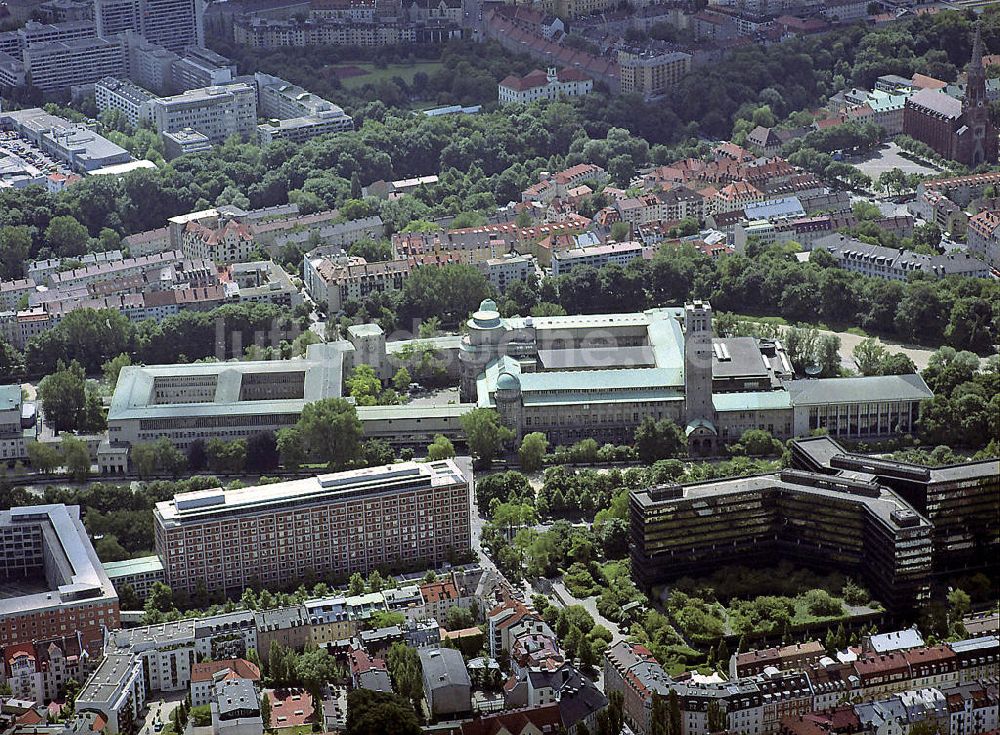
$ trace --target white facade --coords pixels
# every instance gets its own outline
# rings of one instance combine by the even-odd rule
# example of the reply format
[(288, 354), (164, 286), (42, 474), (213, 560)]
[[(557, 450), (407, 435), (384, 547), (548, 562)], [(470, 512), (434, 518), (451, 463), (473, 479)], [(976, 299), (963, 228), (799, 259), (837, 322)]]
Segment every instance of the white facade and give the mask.
[(152, 122), (150, 102), (155, 96), (133, 83), (113, 78), (105, 78), (95, 83), (95, 102), (99, 111), (110, 109), (118, 110), (123, 114), (132, 127), (138, 127), (140, 122)]
[(587, 95), (593, 90), (593, 80), (578, 70), (570, 68), (558, 71), (551, 66), (546, 73), (537, 70), (522, 78), (510, 76), (501, 81), (498, 87), (498, 100), (501, 105), (514, 103), (525, 104), (540, 100), (553, 100), (562, 97), (571, 97)]
[(187, 91), (179, 95), (156, 99), (151, 102), (152, 120), (155, 129), (160, 133), (181, 131), (189, 128), (203, 134), (214, 144), (222, 143), (233, 134), (246, 138), (256, 135), (256, 92), (250, 84), (237, 83), (220, 87), (210, 87)]

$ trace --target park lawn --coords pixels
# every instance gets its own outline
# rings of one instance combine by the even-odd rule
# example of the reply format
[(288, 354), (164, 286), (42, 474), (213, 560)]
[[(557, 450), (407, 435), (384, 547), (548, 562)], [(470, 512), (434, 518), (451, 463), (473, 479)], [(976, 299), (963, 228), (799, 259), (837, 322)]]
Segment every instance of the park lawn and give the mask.
[(341, 80), (344, 87), (348, 89), (358, 88), (366, 84), (374, 84), (383, 80), (389, 80), (397, 76), (403, 79), (407, 84), (411, 84), (414, 76), (418, 71), (430, 75), (442, 67), (441, 62), (427, 61), (429, 62), (416, 62), (412, 64), (390, 64), (384, 68), (377, 68), (373, 63), (346, 63), (342, 66), (354, 66), (367, 71), (364, 75), (351, 76)]

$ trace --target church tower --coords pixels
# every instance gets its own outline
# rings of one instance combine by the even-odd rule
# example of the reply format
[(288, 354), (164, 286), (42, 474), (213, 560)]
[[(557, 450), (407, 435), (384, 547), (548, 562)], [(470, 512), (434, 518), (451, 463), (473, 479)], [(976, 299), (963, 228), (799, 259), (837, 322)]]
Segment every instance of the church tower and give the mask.
[(690, 454), (713, 454), (716, 447), (717, 434), (712, 396), (712, 367), (713, 363), (712, 326), (712, 308), (709, 302), (697, 301), (685, 304), (684, 317), (685, 336), (684, 344), (685, 420)]
[(996, 159), (997, 138), (995, 129), (990, 120), (986, 88), (986, 72), (983, 66), (983, 46), (980, 27), (977, 22), (970, 63), (967, 70), (967, 81), (966, 92), (963, 104), (963, 116), (965, 124), (972, 134), (966, 154), (963, 158), (973, 167)]

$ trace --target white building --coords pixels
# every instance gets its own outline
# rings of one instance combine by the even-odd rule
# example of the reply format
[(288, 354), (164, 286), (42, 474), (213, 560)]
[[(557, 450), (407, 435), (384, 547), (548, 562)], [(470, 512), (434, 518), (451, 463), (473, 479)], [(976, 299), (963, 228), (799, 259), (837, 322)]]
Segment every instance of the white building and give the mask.
[(245, 83), (235, 83), (230, 85), (189, 90), (184, 93), (151, 101), (152, 122), (158, 133), (175, 133), (182, 130), (191, 129), (207, 137), (211, 144), (220, 144), (233, 135), (249, 138), (256, 135), (256, 93), (253, 86)]
[(597, 269), (612, 263), (624, 266), (631, 261), (642, 257), (643, 247), (640, 242), (630, 241), (631, 242), (609, 243), (588, 247), (552, 252), (552, 276), (558, 276), (564, 274), (577, 267), (588, 266)]
[(260, 695), (253, 681), (247, 679), (226, 677), (217, 683), (215, 689), (215, 695), (211, 703), (212, 735), (262, 735), (264, 728), (260, 707)]
[(593, 90), (593, 79), (578, 68), (568, 67), (558, 71), (554, 67), (549, 67), (546, 73), (537, 69), (522, 77), (508, 76), (498, 84), (498, 98), (501, 105), (514, 103), (525, 104), (539, 100), (550, 100), (566, 97), (584, 96)]
[(122, 39), (80, 38), (66, 41), (56, 41), (35, 44), (23, 51), (23, 60), (25, 72), (32, 85), (45, 91), (64, 89), (74, 86), (91, 84), (106, 76), (122, 75), (125, 70), (125, 57)]
[(95, 102), (99, 111), (110, 109), (117, 110), (123, 114), (132, 127), (138, 127), (140, 122), (152, 122), (152, 116), (150, 102), (156, 98), (153, 94), (131, 82), (111, 77), (107, 77), (98, 81), (95, 85)]
[(255, 76), (257, 85), (260, 115), (272, 118), (271, 122), (258, 125), (258, 138), (261, 145), (266, 145), (278, 139), (288, 139), (299, 143), (317, 136), (332, 133), (353, 130), (353, 119), (340, 107), (282, 79), (258, 72)]

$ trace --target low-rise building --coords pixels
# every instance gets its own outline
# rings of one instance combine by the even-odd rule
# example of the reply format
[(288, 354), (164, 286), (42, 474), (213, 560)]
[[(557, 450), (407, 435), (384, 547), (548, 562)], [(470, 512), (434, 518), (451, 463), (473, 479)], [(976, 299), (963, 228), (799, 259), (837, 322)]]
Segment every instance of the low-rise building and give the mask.
[(461, 652), (456, 649), (441, 648), (439, 649), (422, 649), (418, 651), (422, 672), (424, 693), (431, 713), (435, 716), (452, 716), (465, 714), (471, 711), (471, 681)]
[(362, 258), (348, 258), (335, 261), (325, 258), (311, 258), (307, 255), (304, 259), (304, 282), (307, 290), (315, 301), (324, 303), (330, 314), (340, 313), (349, 301), (360, 302), (370, 293), (401, 289), (410, 271), (409, 261), (405, 259), (369, 263)]
[(574, 97), (589, 94), (593, 88), (593, 79), (581, 70), (570, 66), (559, 70), (554, 67), (549, 67), (546, 73), (537, 69), (522, 77), (507, 76), (498, 84), (498, 96), (500, 105), (511, 104), (526, 104), (539, 100), (553, 100), (562, 97)]
[(64, 163), (68, 167), (80, 173), (86, 173), (107, 167), (132, 161), (132, 157), (126, 150), (95, 132), (82, 123), (76, 123), (48, 114), (40, 107), (0, 113), (0, 130), (13, 130), (24, 140), (38, 147), (41, 152)]
[(914, 273), (922, 273), (939, 278), (952, 275), (977, 278), (992, 278), (992, 270), (989, 264), (965, 252), (951, 252), (939, 255), (928, 255), (907, 250), (889, 248), (879, 245), (873, 245), (839, 233), (814, 240), (813, 251), (823, 249), (833, 257), (839, 267), (869, 276), (892, 280), (906, 280)]
[(114, 562), (105, 562), (103, 566), (106, 573), (121, 597), (124, 588), (128, 587), (140, 602), (146, 598), (155, 583), (165, 581), (165, 577), (162, 562), (156, 554), (150, 556)]
[(191, 706), (195, 707), (210, 704), (214, 697), (217, 685), (224, 679), (237, 678), (253, 682), (259, 682), (261, 677), (259, 667), (255, 664), (244, 659), (230, 659), (198, 662), (192, 667), (191, 674), (190, 696)]
[(606, 265), (613, 264), (624, 266), (630, 262), (643, 256), (644, 247), (641, 243), (634, 241), (626, 242), (611, 242), (600, 245), (559, 251), (552, 254), (552, 276), (564, 275), (577, 267), (586, 266), (598, 269)]

